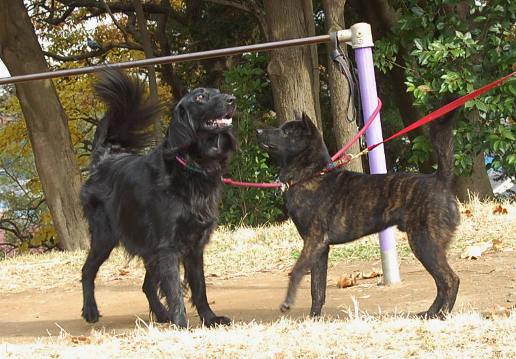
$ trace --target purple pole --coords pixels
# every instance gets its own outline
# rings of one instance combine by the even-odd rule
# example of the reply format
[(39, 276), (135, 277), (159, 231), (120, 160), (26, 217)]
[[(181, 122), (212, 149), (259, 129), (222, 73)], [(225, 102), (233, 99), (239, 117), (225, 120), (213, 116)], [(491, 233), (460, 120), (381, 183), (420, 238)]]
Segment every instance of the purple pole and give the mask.
[[(364, 121), (366, 121), (373, 113), (378, 103), (377, 98), (377, 91), (374, 71), (374, 67), (371, 47), (355, 47), (355, 55), (358, 71), (358, 76)], [(399, 268), (396, 251), (396, 242), (394, 228), (390, 227), (380, 233), (380, 248), (381, 252), (383, 276), (384, 284), (388, 285), (400, 282)], [(386, 167), (384, 149), (383, 144), (373, 149), (369, 154), (370, 174), (381, 174), (387, 172)], [(366, 132), (366, 141), (368, 146), (381, 142), (383, 140), (381, 126), (380, 115), (378, 115)]]

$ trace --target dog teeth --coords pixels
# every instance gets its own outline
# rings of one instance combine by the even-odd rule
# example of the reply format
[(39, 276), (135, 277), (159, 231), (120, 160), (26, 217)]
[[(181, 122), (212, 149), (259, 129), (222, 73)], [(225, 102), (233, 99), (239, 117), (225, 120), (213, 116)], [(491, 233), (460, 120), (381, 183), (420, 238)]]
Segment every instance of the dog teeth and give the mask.
[(219, 118), (221, 119), (217, 119), (215, 122), (219, 127), (226, 126), (228, 126), (232, 124), (232, 118)]

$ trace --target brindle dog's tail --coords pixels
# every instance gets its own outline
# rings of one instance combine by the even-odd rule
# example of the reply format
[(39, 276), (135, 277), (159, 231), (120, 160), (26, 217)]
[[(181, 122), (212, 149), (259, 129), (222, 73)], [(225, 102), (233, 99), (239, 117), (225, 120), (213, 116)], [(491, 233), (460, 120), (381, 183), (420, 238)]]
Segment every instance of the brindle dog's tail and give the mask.
[(150, 127), (162, 110), (162, 106), (154, 101), (146, 100), (144, 94), (144, 86), (141, 81), (130, 79), (123, 71), (116, 69), (107, 69), (102, 71), (97, 82), (94, 87), (97, 96), (107, 105), (106, 114), (99, 124), (95, 133), (93, 147), (92, 166), (108, 153), (134, 152), (149, 145), (152, 141), (152, 134)]
[[(430, 127), (430, 135), (433, 148), (436, 156), (438, 167), (436, 173), (436, 177), (447, 186), (451, 184), (454, 172), (454, 155), (453, 132), (457, 116), (458, 110), (455, 110), (445, 115), (440, 119), (434, 121)], [(453, 101), (453, 98), (446, 103)]]

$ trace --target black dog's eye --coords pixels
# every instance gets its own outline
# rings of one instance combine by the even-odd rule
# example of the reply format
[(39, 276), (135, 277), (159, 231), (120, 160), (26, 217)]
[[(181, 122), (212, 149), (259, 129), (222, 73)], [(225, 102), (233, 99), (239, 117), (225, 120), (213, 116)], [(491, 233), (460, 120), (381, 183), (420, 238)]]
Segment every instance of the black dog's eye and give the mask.
[(205, 95), (204, 94), (200, 94), (196, 96), (195, 99), (196, 102), (203, 102), (205, 98)]

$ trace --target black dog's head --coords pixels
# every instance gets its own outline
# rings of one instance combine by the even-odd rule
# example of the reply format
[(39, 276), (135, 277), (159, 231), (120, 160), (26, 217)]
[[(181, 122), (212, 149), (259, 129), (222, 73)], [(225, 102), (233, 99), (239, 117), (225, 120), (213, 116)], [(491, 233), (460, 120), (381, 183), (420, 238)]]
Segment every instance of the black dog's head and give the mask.
[(235, 97), (231, 95), (220, 93), (220, 90), (209, 88), (196, 88), (186, 95), (178, 102), (173, 111), (173, 119), (170, 128), (168, 139), (170, 147), (183, 148), (195, 142), (199, 133), (204, 132), (210, 134), (214, 134), (224, 132), (230, 129), (232, 125), (232, 118), (236, 108)]
[(257, 136), (260, 147), (267, 151), (271, 157), (278, 161), (281, 167), (294, 161), (301, 155), (308, 161), (316, 153), (319, 158), (321, 153), (327, 158), (327, 149), (318, 130), (307, 114), (303, 112), (302, 115), (296, 114), (295, 120), (286, 122), (281, 126), (277, 128), (267, 129), (257, 129)]
[(173, 111), (173, 118), (167, 133), (166, 146), (171, 151), (181, 150), (185, 152), (201, 165), (205, 162), (216, 161), (225, 163), (236, 148), (236, 142), (231, 131), (232, 125), (232, 118), (236, 108), (235, 97), (231, 95), (222, 93), (218, 89), (206, 88), (196, 88), (186, 95), (178, 102)]

